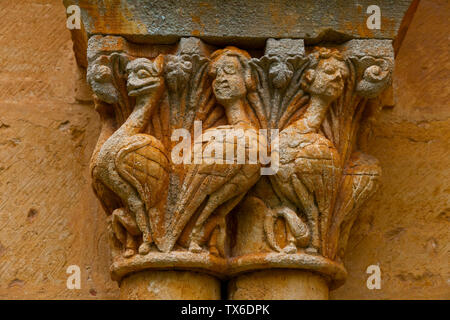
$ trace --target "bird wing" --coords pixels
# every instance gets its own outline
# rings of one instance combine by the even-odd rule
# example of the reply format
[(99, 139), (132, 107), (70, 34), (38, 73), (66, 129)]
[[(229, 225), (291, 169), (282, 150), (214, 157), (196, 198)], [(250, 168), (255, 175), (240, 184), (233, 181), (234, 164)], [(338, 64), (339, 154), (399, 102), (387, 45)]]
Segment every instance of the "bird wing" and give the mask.
[(186, 225), (206, 199), (213, 193), (226, 184), (242, 171), (243, 164), (224, 165), (216, 164), (211, 165), (203, 164), (198, 164), (194, 165), (190, 165), (186, 176), (187, 182), (183, 184), (183, 189), (168, 232), (172, 232), (167, 246), (172, 247), (175, 243)]
[[(143, 134), (140, 134), (132, 137), (133, 140), (125, 147), (120, 150), (116, 158), (116, 166), (120, 175), (134, 187), (145, 204), (147, 212), (155, 214), (155, 210), (150, 210), (163, 199), (164, 192), (167, 190), (169, 177), (169, 168), (170, 164), (163, 145), (159, 140), (152, 136)], [(153, 232), (159, 230), (156, 225), (160, 221), (159, 217), (150, 217), (150, 224)]]
[(310, 134), (311, 143), (300, 150), (299, 154), (295, 161), (295, 171), (297, 176), (306, 187), (314, 199), (321, 216), (321, 230), (325, 244), (327, 239), (325, 239), (329, 225), (330, 216), (330, 212), (338, 187), (342, 171), (340, 163), (340, 156), (336, 149), (330, 140), (319, 134)]
[(345, 170), (336, 201), (336, 207), (334, 212), (333, 221), (329, 233), (329, 247), (327, 251), (329, 256), (334, 259), (336, 254), (342, 254), (345, 249), (350, 230), (357, 215), (358, 208), (374, 194), (378, 186), (379, 178), (381, 174), (381, 169), (376, 159), (368, 155), (356, 151), (352, 156)]
[(100, 180), (93, 177), (92, 180), (92, 185), (94, 192), (99, 200), (103, 208), (107, 215), (111, 215), (115, 209), (120, 208), (122, 205), (121, 199), (113, 192)]
[[(223, 194), (239, 193), (243, 187), (245, 188), (244, 184), (237, 185), (234, 181), (240, 181), (247, 179), (254, 179), (254, 171), (261, 167), (257, 164), (240, 164), (236, 163), (235, 158), (233, 163), (216, 163), (220, 159), (225, 160), (226, 153), (229, 148), (235, 148), (235, 139), (231, 140), (225, 135), (226, 139), (222, 141), (213, 140), (202, 142), (202, 150), (218, 150), (221, 146), (225, 152), (222, 154), (212, 153), (210, 158), (211, 162), (205, 163), (208, 157), (204, 157), (202, 163), (198, 164), (186, 164), (187, 172), (177, 206), (174, 213), (174, 217), (169, 228), (170, 236), (168, 247), (172, 247), (175, 243), (186, 225), (199, 208), (207, 199), (211, 195), (223, 187), (228, 190)], [(230, 200), (225, 195), (223, 201)], [(216, 128), (215, 130), (219, 130), (222, 128)]]

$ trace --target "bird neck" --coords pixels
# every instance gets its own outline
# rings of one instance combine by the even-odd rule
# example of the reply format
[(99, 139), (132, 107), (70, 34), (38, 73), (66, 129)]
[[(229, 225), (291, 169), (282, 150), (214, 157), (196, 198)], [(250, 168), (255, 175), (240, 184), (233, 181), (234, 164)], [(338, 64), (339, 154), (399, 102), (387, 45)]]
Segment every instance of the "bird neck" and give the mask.
[(244, 99), (239, 99), (225, 106), (225, 111), (229, 124), (233, 125), (234, 126), (248, 125), (250, 124), (245, 108), (245, 103)]
[(324, 120), (329, 107), (330, 103), (321, 98), (320, 96), (312, 95), (310, 99), (310, 102), (305, 112), (301, 118), (295, 122), (296, 127), (303, 133), (318, 132), (322, 123)]
[(131, 114), (123, 124), (118, 130), (120, 133), (124, 133), (130, 135), (141, 133), (147, 125), (154, 109), (153, 107), (155, 104), (152, 95), (143, 95), (137, 97), (135, 106)]

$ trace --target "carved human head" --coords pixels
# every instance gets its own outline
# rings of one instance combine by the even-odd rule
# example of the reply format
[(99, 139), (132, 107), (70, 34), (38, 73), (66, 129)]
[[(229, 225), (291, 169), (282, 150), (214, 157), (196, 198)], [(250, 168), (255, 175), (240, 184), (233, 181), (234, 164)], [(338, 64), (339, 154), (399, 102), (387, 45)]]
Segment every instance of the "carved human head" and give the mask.
[(162, 74), (163, 64), (162, 57), (160, 54), (153, 62), (146, 58), (138, 58), (129, 62), (127, 65), (126, 70), (128, 75), (127, 84), (128, 96), (139, 96), (143, 95), (148, 94), (155, 91), (155, 89), (160, 88), (163, 81)]
[(304, 75), (302, 81), (302, 86), (303, 90), (309, 93), (320, 97), (328, 102), (332, 102), (343, 93), (345, 82), (349, 75), (349, 71), (346, 63), (340, 52), (334, 49), (320, 48), (316, 48), (314, 52), (310, 55), (311, 63)]
[(211, 57), (211, 61), (209, 69), (209, 74), (213, 79), (212, 87), (217, 100), (222, 105), (226, 106), (246, 97), (248, 88), (252, 86), (252, 82), (248, 62), (250, 59), (249, 53), (234, 47), (227, 47), (227, 48), (214, 52)]

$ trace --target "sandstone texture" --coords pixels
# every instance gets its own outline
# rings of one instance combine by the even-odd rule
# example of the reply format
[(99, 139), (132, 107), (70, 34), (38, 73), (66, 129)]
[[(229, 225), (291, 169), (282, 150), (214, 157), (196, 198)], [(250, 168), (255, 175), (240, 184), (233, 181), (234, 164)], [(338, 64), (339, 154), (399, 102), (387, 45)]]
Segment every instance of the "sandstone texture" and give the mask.
[[(373, 199), (366, 204), (354, 226), (349, 240), (345, 262), (349, 275), (345, 285), (330, 294), (332, 299), (450, 299), (450, 268), (449, 264), (450, 222), (449, 216), (450, 194), (450, 133), (449, 78), (448, 33), (446, 29), (449, 11), (448, 1), (421, 1), (421, 2), (397, 57), (394, 78), (396, 97), (395, 108), (384, 109), (373, 129), (367, 151), (379, 159), (383, 171), (380, 189)], [(382, 274), (381, 290), (368, 290), (365, 284), (367, 278), (366, 269), (371, 264), (379, 264)]]
[[(134, 42), (161, 43), (174, 43), (182, 37), (195, 36), (214, 44), (249, 46), (263, 46), (267, 37), (280, 38), (301, 38), (311, 43), (318, 43), (322, 41), (341, 41), (353, 38), (372, 38), (395, 39), (402, 27), (402, 20), (411, 4), (415, 6), (418, 0), (379, 0), (375, 2), (368, 0), (361, 0), (356, 3), (343, 0), (279, 0), (275, 2), (271, 0), (248, 0), (244, 2), (237, 0), (222, 1), (218, 0), (181, 0), (172, 2), (155, 0), (138, 1), (138, 0), (99, 2), (95, 0), (64, 0), (66, 6), (77, 4), (81, 9), (86, 32), (90, 34), (111, 34), (123, 36)], [(365, 29), (368, 7), (374, 4), (378, 5), (382, 10), (383, 29)]]
[(213, 277), (205, 274), (185, 271), (153, 271), (145, 272), (145, 271), (128, 276), (122, 280), (120, 291), (120, 298), (126, 300), (219, 300), (221, 297), (220, 281)]
[[(84, 79), (84, 70), (77, 68), (70, 33), (65, 27), (65, 8), (59, 0), (27, 0), (18, 2), (0, 2), (0, 43), (0, 299), (120, 299), (118, 286), (109, 276), (110, 255), (105, 215), (91, 188), (89, 161), (100, 132), (100, 121)], [(331, 299), (450, 299), (448, 253), (450, 212), (449, 157), (450, 132), (448, 36), (445, 31), (449, 4), (444, 0), (422, 0), (396, 59), (394, 82), (396, 97), (395, 107), (382, 110), (378, 121), (373, 124), (363, 150), (379, 159), (383, 172), (378, 192), (363, 208), (351, 232), (344, 261), (349, 275), (345, 285), (329, 294)], [(198, 299), (220, 298), (219, 282), (210, 276), (186, 272), (149, 272), (124, 278), (121, 297), (141, 296), (147, 293), (149, 298), (169, 299), (187, 294), (186, 283), (208, 284), (208, 289), (196, 291)], [(233, 291), (231, 298), (246, 299), (245, 287), (257, 277), (261, 286), (249, 287), (256, 294), (274, 286), (287, 287), (291, 298), (301, 298), (292, 286), (295, 282), (311, 288), (311, 297), (322, 298), (314, 294), (314, 289), (326, 285), (313, 275), (282, 271), (283, 275), (263, 281), (264, 271), (232, 280), (229, 286)], [(366, 268), (374, 264), (380, 265), (382, 282), (380, 290), (368, 290)], [(81, 290), (68, 290), (66, 268), (77, 264), (81, 270)], [(175, 292), (160, 292), (164, 285), (173, 288)]]
[[(1, 1), (0, 6), (1, 17), (0, 28), (0, 241), (0, 299), (102, 299), (119, 297), (117, 283), (111, 281), (108, 273), (109, 261), (109, 250), (105, 236), (105, 216), (91, 191), (88, 163), (99, 132), (99, 120), (91, 102), (87, 101), (83, 89), (84, 76), (79, 74), (73, 53), (70, 33), (65, 27), (65, 8), (60, 1)], [(68, 290), (66, 286), (67, 277), (66, 270), (69, 265), (79, 265), (81, 272), (81, 290)]]
[(294, 270), (266, 270), (243, 275), (230, 281), (228, 288), (228, 298), (231, 300), (328, 300), (328, 289), (326, 281), (320, 275), (309, 272)]

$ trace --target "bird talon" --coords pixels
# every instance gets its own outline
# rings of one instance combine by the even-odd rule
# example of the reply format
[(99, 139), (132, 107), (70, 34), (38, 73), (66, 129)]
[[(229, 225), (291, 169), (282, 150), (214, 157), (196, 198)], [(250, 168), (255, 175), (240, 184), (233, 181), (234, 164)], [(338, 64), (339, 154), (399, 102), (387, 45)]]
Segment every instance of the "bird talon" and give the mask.
[(139, 251), (140, 256), (141, 255), (145, 255), (149, 253), (151, 248), (151, 243), (147, 242), (143, 242), (140, 246), (138, 251)]
[(128, 258), (129, 258), (135, 255), (136, 254), (135, 250), (131, 248), (128, 248), (124, 251), (123, 256), (123, 257)]
[(201, 247), (195, 242), (191, 242), (190, 246), (189, 247), (189, 251), (195, 253), (199, 253), (203, 251), (202, 247)]
[(313, 247), (308, 247), (310, 248), (306, 248), (305, 251), (309, 253), (318, 253), (318, 249)]
[(283, 248), (283, 252), (287, 254), (293, 254), (297, 252), (297, 248), (294, 243), (289, 243), (288, 245)]
[(211, 246), (209, 250), (210, 250), (210, 254), (215, 256), (219, 257), (221, 256), (219, 251), (217, 247), (215, 246)]

